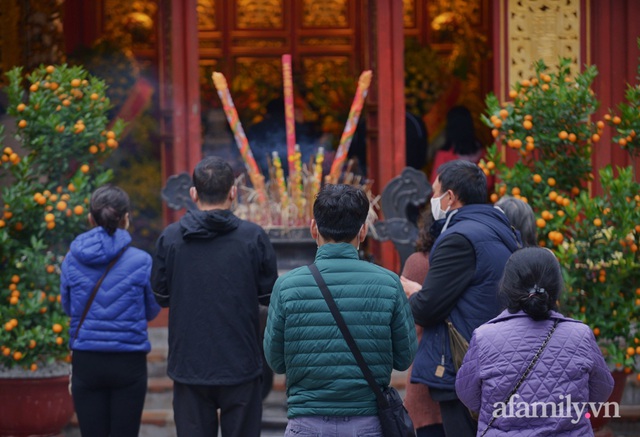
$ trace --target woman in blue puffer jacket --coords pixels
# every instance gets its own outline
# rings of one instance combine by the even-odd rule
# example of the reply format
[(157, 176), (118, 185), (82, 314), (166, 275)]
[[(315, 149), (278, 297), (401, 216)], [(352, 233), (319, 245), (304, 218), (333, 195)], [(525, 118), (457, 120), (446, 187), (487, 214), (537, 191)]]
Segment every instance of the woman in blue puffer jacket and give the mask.
[[(138, 436), (147, 385), (146, 355), (151, 349), (147, 331), (147, 322), (156, 317), (160, 309), (153, 296), (150, 284), (151, 258), (146, 252), (129, 246), (132, 238), (127, 230), (129, 222), (129, 197), (122, 189), (106, 184), (98, 189), (91, 196), (89, 221), (93, 228), (77, 237), (72, 243), (61, 269), (61, 299), (64, 310), (70, 317), (70, 348), (73, 352), (72, 394), (82, 436), (100, 437), (105, 436)], [(80, 322), (92, 292), (113, 259), (117, 259), (106, 275), (86, 313), (84, 321)]]
[[(531, 247), (514, 252), (506, 264), (500, 290), (508, 308), (498, 316), (475, 330), (456, 380), (456, 390), (459, 397), (470, 410), (479, 412), (478, 436), (493, 437), (559, 436), (570, 437), (585, 437), (594, 435), (589, 419), (591, 415), (615, 414), (616, 406), (605, 402), (613, 389), (613, 379), (590, 328), (585, 324), (556, 312), (558, 295), (563, 285), (560, 265), (552, 252), (545, 248)], [(539, 359), (533, 359), (539, 352)]]

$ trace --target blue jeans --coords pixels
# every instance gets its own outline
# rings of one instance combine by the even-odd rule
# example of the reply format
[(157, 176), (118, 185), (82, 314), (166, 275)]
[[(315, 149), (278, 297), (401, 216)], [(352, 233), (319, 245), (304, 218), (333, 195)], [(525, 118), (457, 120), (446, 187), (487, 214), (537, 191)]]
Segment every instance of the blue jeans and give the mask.
[(383, 437), (382, 430), (378, 416), (304, 416), (289, 419), (287, 427), (285, 431), (284, 437)]

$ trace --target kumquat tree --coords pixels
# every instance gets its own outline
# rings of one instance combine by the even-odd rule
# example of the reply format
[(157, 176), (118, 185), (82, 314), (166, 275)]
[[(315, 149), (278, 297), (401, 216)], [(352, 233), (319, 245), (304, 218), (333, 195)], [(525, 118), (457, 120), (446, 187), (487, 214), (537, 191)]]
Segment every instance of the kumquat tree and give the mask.
[[(507, 194), (523, 199), (531, 205), (536, 215), (539, 244), (553, 250), (561, 264), (566, 286), (559, 309), (564, 314), (587, 323), (591, 328), (611, 369), (629, 372), (640, 370), (640, 333), (637, 328), (640, 303), (640, 190), (633, 167), (613, 169), (609, 166), (599, 170), (599, 180), (604, 194), (594, 197), (590, 192), (594, 177), (591, 158), (594, 147), (612, 147), (599, 141), (609, 121), (618, 131), (615, 141), (620, 145), (635, 144), (639, 92), (618, 115), (610, 114), (603, 120), (592, 120), (599, 103), (590, 87), (597, 74), (595, 67), (587, 67), (580, 73), (571, 72), (569, 59), (562, 59), (556, 72), (552, 74), (542, 61), (535, 64), (535, 77), (516, 84), (509, 94), (510, 101), (502, 103), (493, 95), (487, 97), (487, 115), (482, 120), (493, 129), (492, 133), (496, 141), (481, 164), (486, 174), (497, 174), (496, 192), (491, 195), (492, 202)], [(515, 149), (519, 158), (513, 166), (507, 166), (502, 160), (502, 150)]]
[(25, 77), (21, 68), (15, 68), (8, 73), (9, 83), (6, 89), (9, 97), (8, 113), (16, 119), (18, 151), (4, 145), (3, 134), (0, 130), (0, 176), (3, 180), (0, 198), (0, 331), (0, 368), (8, 369), (18, 367), (34, 371), (43, 366), (68, 359), (68, 320), (61, 307), (59, 288), (59, 266), (74, 236), (86, 229), (89, 197), (94, 188), (107, 182), (111, 177), (111, 171), (103, 169), (102, 162), (118, 145), (117, 138), (124, 126), (118, 121), (109, 129), (107, 114), (111, 102), (105, 96), (105, 84), (79, 67), (60, 66), (40, 66)]

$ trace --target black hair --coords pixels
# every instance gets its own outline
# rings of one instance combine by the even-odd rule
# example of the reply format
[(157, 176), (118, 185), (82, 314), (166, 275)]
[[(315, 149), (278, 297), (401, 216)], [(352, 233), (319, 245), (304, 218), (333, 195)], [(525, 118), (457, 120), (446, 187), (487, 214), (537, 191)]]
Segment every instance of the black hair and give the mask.
[(550, 250), (539, 247), (529, 247), (518, 250), (511, 255), (506, 264), (504, 272), (499, 289), (499, 294), (505, 302), (509, 313), (515, 313), (521, 310), (535, 320), (548, 319), (550, 310), (556, 310), (558, 298), (563, 288), (563, 280), (560, 265), (554, 254)]
[(227, 198), (234, 183), (234, 177), (232, 168), (226, 161), (216, 156), (210, 156), (201, 160), (196, 166), (193, 172), (193, 185), (197, 192), (200, 201), (206, 204), (213, 205), (223, 203)]
[(487, 203), (487, 181), (484, 172), (475, 164), (471, 162), (463, 160), (452, 160), (441, 165), (437, 170), (438, 178), (441, 185), (441, 193), (451, 190), (458, 198), (463, 205), (478, 204), (483, 204)]
[(434, 244), (436, 239), (431, 230), (434, 220), (430, 205), (425, 205), (425, 206), (418, 220), (419, 229), (418, 238), (416, 242), (416, 250), (425, 254), (429, 253)]
[(445, 143), (442, 148), (444, 150), (452, 150), (459, 155), (473, 155), (482, 147), (480, 142), (476, 139), (473, 121), (471, 113), (465, 106), (455, 106), (448, 111), (446, 118), (447, 118), (445, 130)]
[(128, 194), (120, 188), (109, 184), (96, 188), (91, 197), (90, 204), (90, 212), (93, 219), (97, 225), (102, 227), (109, 235), (113, 235), (117, 228), (121, 226), (126, 215), (130, 209), (130, 202)]
[(285, 103), (283, 97), (280, 96), (273, 99), (267, 103), (266, 108), (266, 113), (270, 116), (277, 116), (282, 117), (285, 113)]
[(504, 212), (513, 227), (520, 232), (523, 245), (527, 247), (537, 246), (537, 231), (535, 221), (535, 215), (530, 205), (522, 200), (511, 196), (504, 196), (494, 205), (498, 207)]
[(317, 195), (313, 207), (313, 213), (319, 232), (323, 238), (336, 242), (350, 242), (357, 236), (361, 226), (365, 223), (369, 210), (369, 201), (364, 191), (349, 185), (339, 185), (326, 184)]

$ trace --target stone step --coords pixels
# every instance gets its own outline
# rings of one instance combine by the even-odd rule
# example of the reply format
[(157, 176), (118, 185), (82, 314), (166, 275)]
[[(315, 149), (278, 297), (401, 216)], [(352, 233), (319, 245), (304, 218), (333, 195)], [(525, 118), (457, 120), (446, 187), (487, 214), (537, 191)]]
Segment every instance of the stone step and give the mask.
[(151, 327), (148, 329), (151, 346), (151, 350), (147, 356), (147, 362), (148, 376), (151, 378), (158, 378), (166, 376), (167, 368), (168, 344), (168, 327)]
[(146, 394), (144, 409), (147, 410), (172, 409), (173, 391), (173, 382), (169, 377), (163, 376), (165, 377), (157, 377), (149, 378), (148, 383), (147, 396)]
[(147, 356), (147, 370), (149, 378), (158, 378), (163, 377), (167, 375), (167, 350), (153, 349)]
[(627, 379), (625, 388), (621, 402), (621, 404), (636, 405), (640, 405), (640, 383), (636, 375), (632, 374)]

